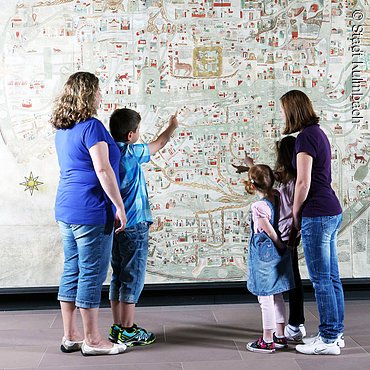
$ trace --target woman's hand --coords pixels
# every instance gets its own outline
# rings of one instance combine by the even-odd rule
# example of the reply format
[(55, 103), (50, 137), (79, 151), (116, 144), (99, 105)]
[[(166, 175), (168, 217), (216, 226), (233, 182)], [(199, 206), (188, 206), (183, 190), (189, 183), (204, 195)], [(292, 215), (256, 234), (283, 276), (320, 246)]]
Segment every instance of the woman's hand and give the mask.
[(297, 232), (301, 230), (301, 217), (297, 216), (294, 216), (293, 214), (293, 226), (297, 231)]
[(105, 142), (99, 142), (92, 146), (89, 150), (92, 160), (95, 172), (102, 187), (104, 191), (110, 199), (116, 208), (116, 215), (115, 226), (117, 226), (116, 233), (122, 232), (126, 225), (126, 215), (123, 203), (115, 174), (110, 164), (109, 159), (109, 153), (108, 144)]
[(121, 209), (117, 209), (116, 213), (115, 226), (115, 233), (117, 234), (121, 232), (125, 229), (127, 221), (126, 213), (125, 212), (124, 208), (119, 208)]
[(293, 250), (296, 246), (296, 242), (299, 232), (299, 231), (293, 224), (292, 227), (287, 244), (288, 249)]

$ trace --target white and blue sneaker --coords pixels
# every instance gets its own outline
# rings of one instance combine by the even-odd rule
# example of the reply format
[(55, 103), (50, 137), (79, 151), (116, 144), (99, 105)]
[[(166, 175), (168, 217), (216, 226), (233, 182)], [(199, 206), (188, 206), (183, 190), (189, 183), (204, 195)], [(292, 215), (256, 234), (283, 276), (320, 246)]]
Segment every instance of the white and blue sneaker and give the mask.
[(344, 348), (345, 347), (344, 334), (345, 333), (339, 333), (338, 336), (337, 341), (340, 348)]
[[(338, 346), (341, 348), (344, 348), (345, 346), (344, 335), (343, 333), (339, 333), (337, 339)], [(320, 336), (319, 332), (318, 334), (315, 335), (315, 336), (303, 339), (303, 343), (306, 344), (310, 344)]]
[(295, 343), (301, 342), (304, 337), (306, 337), (306, 330), (303, 324), (298, 325), (300, 326), (295, 327), (291, 325), (289, 325), (285, 326), (284, 331), (284, 335), (287, 339), (288, 341), (297, 342)]
[(336, 341), (332, 343), (327, 343), (323, 342), (321, 336), (315, 336), (311, 342), (312, 343), (299, 345), (296, 346), (296, 350), (301, 353), (310, 355), (314, 354), (315, 355), (338, 355), (342, 352), (341, 351), (338, 341)]

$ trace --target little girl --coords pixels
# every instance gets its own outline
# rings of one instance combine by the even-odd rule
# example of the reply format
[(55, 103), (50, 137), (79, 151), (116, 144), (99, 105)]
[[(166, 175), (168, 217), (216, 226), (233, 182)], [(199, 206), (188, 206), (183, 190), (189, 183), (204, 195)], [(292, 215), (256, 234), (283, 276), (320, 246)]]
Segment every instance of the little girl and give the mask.
[(279, 230), (281, 234), (281, 240), (289, 245), (292, 261), (292, 266), (294, 278), (295, 288), (289, 291), (289, 316), (288, 325), (285, 327), (284, 334), (288, 341), (300, 342), (306, 335), (306, 331), (304, 325), (305, 320), (304, 315), (304, 293), (298, 263), (298, 255), (297, 248), (301, 238), (297, 236), (298, 232), (293, 225), (293, 205), (295, 181), (296, 177), (296, 172), (293, 167), (292, 162), (296, 138), (292, 136), (287, 136), (276, 143), (276, 150), (277, 154), (276, 169), (274, 173), (275, 178), (279, 183), (277, 189), (280, 195)]
[(287, 348), (287, 340), (284, 335), (285, 319), (285, 306), (282, 293), (294, 288), (294, 283), (290, 252), (280, 238), (278, 229), (279, 215), (279, 193), (273, 189), (274, 175), (270, 167), (266, 165), (255, 165), (250, 168), (248, 174), (249, 180), (245, 181), (245, 189), (250, 194), (257, 194), (260, 199), (251, 205), (251, 231), (248, 252), (248, 277), (247, 286), (249, 291), (258, 297), (262, 313), (263, 336), (254, 342), (247, 343), (247, 349), (255, 352), (272, 353), (277, 348)]

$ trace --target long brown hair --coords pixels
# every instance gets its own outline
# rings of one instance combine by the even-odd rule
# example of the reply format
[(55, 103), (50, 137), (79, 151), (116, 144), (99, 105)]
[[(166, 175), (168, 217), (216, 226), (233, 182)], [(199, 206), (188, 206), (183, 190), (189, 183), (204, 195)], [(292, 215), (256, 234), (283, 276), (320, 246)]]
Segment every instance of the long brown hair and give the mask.
[(95, 115), (96, 113), (96, 96), (99, 86), (99, 79), (94, 74), (87, 72), (78, 72), (71, 75), (65, 84), (61, 95), (57, 98), (51, 118), (51, 124), (57, 129), (68, 129), (73, 127), (77, 123)]
[(296, 171), (293, 167), (292, 161), (294, 153), (295, 144), (296, 138), (293, 136), (287, 136), (276, 142), (276, 151), (277, 155), (276, 164), (276, 170), (274, 171), (275, 179), (283, 184), (287, 184), (291, 180), (296, 178)]
[(248, 180), (244, 181), (245, 186), (245, 190), (250, 194), (255, 194), (255, 188), (263, 193), (267, 195), (271, 194), (273, 190), (274, 180), (274, 175), (272, 169), (267, 165), (261, 164), (252, 166), (249, 170), (248, 175)]
[(305, 127), (319, 122), (319, 118), (314, 111), (313, 106), (311, 101), (306, 94), (299, 90), (290, 90), (281, 97), (280, 101), (286, 117), (286, 125), (283, 134), (289, 134), (301, 131)]

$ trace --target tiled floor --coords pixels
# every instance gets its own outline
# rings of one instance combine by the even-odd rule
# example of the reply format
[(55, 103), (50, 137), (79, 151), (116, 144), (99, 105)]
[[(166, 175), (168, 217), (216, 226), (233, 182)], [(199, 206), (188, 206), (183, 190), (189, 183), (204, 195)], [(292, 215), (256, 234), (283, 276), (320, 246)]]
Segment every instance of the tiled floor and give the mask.
[[(246, 304), (151, 307), (138, 308), (136, 320), (139, 324), (157, 334), (157, 341), (151, 346), (129, 349), (123, 354), (115, 356), (83, 357), (80, 353), (64, 354), (59, 349), (62, 332), (62, 322), (59, 310), (43, 311), (17, 311), (0, 313), (0, 370), (6, 369), (83, 370), (103, 370), (107, 369), (138, 370), (208, 370), (271, 369), (276, 370), (307, 369), (339, 369), (370, 369), (370, 301), (346, 301), (346, 319), (345, 346), (340, 356), (310, 356), (298, 354), (291, 345), (288, 350), (281, 350), (271, 354), (258, 354), (246, 351), (245, 344), (260, 335), (261, 327), (260, 311), (257, 304)], [(317, 329), (317, 313), (314, 302), (308, 302), (306, 306), (306, 329), (313, 334)], [(106, 332), (112, 321), (109, 309), (103, 308), (100, 314), (100, 325)]]

